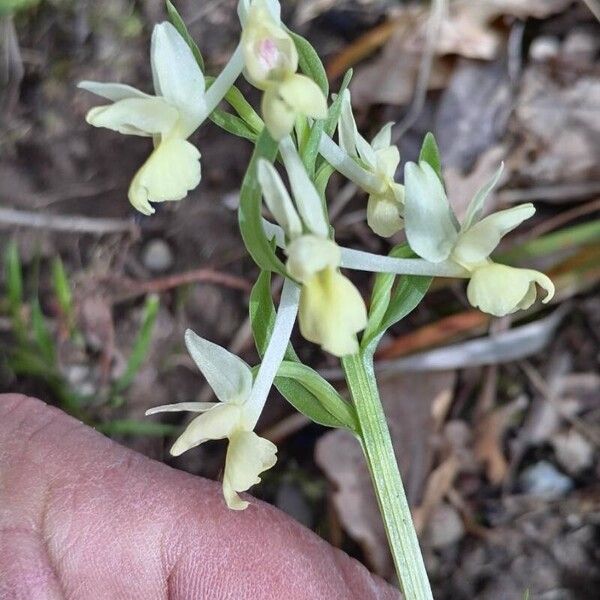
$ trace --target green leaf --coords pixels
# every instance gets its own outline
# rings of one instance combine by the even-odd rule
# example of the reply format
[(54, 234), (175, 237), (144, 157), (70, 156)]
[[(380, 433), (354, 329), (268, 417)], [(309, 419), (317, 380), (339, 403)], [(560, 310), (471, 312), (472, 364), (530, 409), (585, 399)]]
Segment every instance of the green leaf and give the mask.
[[(361, 342), (361, 347), (368, 353), (373, 353), (379, 340), (386, 330), (409, 314), (421, 301), (431, 284), (432, 277), (405, 275), (400, 277), (394, 290), (395, 275), (380, 272), (376, 277), (370, 304), (369, 321)], [(389, 255), (398, 258), (410, 258), (416, 256), (407, 244), (403, 244), (392, 249)]]
[(258, 139), (240, 191), (240, 203), (238, 213), (239, 226), (246, 248), (254, 260), (261, 269), (274, 271), (284, 276), (286, 272), (285, 267), (276, 255), (274, 249), (264, 233), (262, 222), (262, 195), (256, 172), (258, 160), (264, 158), (272, 163), (277, 154), (278, 145), (271, 137), (265, 127), (261, 133)]
[(291, 361), (282, 361), (275, 382), (277, 388), (295, 408), (317, 423), (330, 427), (345, 428), (356, 432), (358, 428), (356, 415), (352, 406), (342, 399), (336, 390), (322, 377), (313, 369), (299, 362)]
[(385, 273), (378, 273), (375, 278), (371, 296), (367, 326), (363, 334), (362, 339), (364, 344), (367, 346), (372, 339), (382, 334), (381, 325), (390, 303), (392, 289), (396, 278), (395, 274)]
[(244, 95), (236, 86), (232, 86), (225, 95), (225, 99), (238, 114), (255, 133), (260, 133), (264, 127), (264, 123), (260, 116), (256, 112), (250, 103), (246, 99)]
[(141, 327), (134, 342), (133, 347), (123, 374), (115, 383), (113, 389), (116, 394), (120, 393), (129, 387), (147, 356), (152, 338), (152, 335), (160, 303), (157, 295), (151, 295), (147, 297), (144, 307)]
[(443, 178), (441, 166), (441, 159), (438, 145), (433, 134), (429, 132), (425, 135), (419, 156), (419, 162), (422, 161), (426, 162), (433, 168), (443, 185)]
[(238, 117), (220, 109), (216, 109), (210, 114), (210, 119), (218, 126), (229, 133), (248, 140), (254, 143), (256, 141), (257, 135), (246, 123), (245, 121)]
[(40, 307), (39, 300), (36, 298), (31, 304), (31, 316), (33, 329), (36, 343), (45, 361), (54, 366), (56, 362), (56, 352), (53, 340), (46, 325), (45, 319)]
[(22, 347), (10, 350), (8, 363), (10, 368), (18, 375), (38, 378), (46, 383), (50, 387), (60, 403), (61, 408), (80, 419), (85, 421), (85, 417), (80, 408), (86, 399), (70, 389), (68, 384), (62, 375), (57, 371), (55, 367), (47, 364), (40, 355), (39, 352), (34, 352)]
[(319, 151), (319, 145), (323, 129), (323, 121), (318, 121), (314, 122), (300, 149), (300, 156), (310, 178), (313, 179), (315, 171), (315, 166)]
[(74, 321), (74, 314), (73, 301), (71, 287), (60, 256), (57, 256), (53, 261), (51, 266), (52, 276), (52, 282), (59, 306), (68, 324), (70, 330)]
[(7, 244), (5, 252), (4, 263), (6, 286), (7, 290), (8, 304), (13, 330), (18, 339), (22, 341), (26, 340), (26, 332), (21, 313), (23, 302), (23, 280), (22, 267), (18, 249), (16, 242), (12, 241)]
[(149, 436), (165, 437), (178, 433), (181, 427), (174, 425), (156, 422), (146, 421), (139, 421), (124, 419), (122, 420), (115, 420), (95, 426), (95, 429), (109, 436), (120, 435)]
[[(262, 270), (250, 294), (249, 311), (252, 331), (256, 346), (260, 356), (264, 356), (273, 328), (276, 315), (276, 311), (271, 294), (271, 271)], [(288, 360), (299, 360), (290, 343), (284, 356)]]
[(0, 0), (0, 17), (9, 14), (30, 8), (39, 4), (40, 0)]
[[(224, 99), (238, 114), (240, 118), (244, 121), (248, 128), (256, 134), (261, 132), (264, 126), (263, 122), (250, 103), (245, 98), (242, 92), (236, 86), (232, 86), (225, 95)], [(208, 90), (214, 82), (216, 78), (211, 76), (205, 76), (206, 87)], [(221, 126), (213, 117), (218, 110), (217, 108), (209, 117), (218, 125)]]
[(326, 198), (325, 197), (325, 193), (329, 180), (331, 176), (336, 169), (327, 162), (325, 160), (319, 167), (315, 176), (314, 183), (317, 190), (322, 199)]
[[(408, 315), (421, 301), (430, 287), (433, 278), (423, 276), (405, 275), (401, 277), (392, 293), (390, 302), (387, 310), (382, 320), (381, 326), (384, 331)], [(416, 256), (407, 246), (403, 246), (396, 249), (392, 255), (398, 258), (408, 258)]]
[(170, 0), (166, 0), (166, 8), (170, 22), (176, 29), (189, 46), (201, 70), (204, 71), (204, 60), (198, 47), (189, 32), (182, 18), (175, 7)]
[(354, 71), (350, 68), (345, 74), (335, 99), (330, 106), (328, 110), (328, 115), (324, 122), (324, 133), (330, 137), (332, 137), (337, 127), (337, 125), (341, 111), (341, 107), (342, 95), (344, 91), (350, 83)]
[(298, 52), (300, 70), (317, 84), (327, 99), (329, 93), (329, 85), (327, 75), (324, 67), (316, 51), (310, 43), (303, 37), (293, 32), (288, 30), (289, 35), (291, 36)]

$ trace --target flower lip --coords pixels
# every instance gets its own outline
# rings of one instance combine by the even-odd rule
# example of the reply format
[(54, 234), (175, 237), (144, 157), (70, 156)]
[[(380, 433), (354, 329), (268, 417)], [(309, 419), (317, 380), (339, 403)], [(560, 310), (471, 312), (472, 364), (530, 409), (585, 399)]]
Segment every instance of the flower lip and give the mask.
[(534, 270), (516, 268), (491, 262), (476, 269), (473, 273), (467, 288), (467, 295), (470, 303), (485, 312), (500, 317), (521, 310), (527, 309), (535, 302), (537, 295), (536, 284), (547, 292), (543, 302), (548, 303), (554, 295), (555, 288), (551, 280), (544, 274)]

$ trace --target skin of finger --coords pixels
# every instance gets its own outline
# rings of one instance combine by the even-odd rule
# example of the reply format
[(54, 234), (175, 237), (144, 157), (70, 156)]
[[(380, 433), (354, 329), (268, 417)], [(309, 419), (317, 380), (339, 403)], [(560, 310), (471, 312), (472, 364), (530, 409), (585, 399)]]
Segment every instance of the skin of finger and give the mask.
[(252, 499), (249, 508), (238, 513), (225, 507), (219, 485), (176, 470), (117, 445), (62, 412), (35, 399), (14, 395), (0, 395), (0, 600), (18, 598), (128, 599), (276, 599), (389, 599), (401, 597), (396, 590), (369, 574), (362, 565), (335, 549), (273, 507)]

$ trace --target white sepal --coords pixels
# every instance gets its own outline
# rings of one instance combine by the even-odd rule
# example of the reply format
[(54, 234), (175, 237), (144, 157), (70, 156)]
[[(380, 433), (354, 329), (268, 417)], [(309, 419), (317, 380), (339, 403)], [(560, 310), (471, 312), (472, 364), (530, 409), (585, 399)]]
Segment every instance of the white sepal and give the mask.
[(145, 411), (145, 415), (148, 416), (165, 412), (204, 412), (218, 405), (218, 403), (210, 402), (183, 402), (179, 403), (156, 406)]
[(105, 83), (85, 80), (78, 83), (77, 87), (95, 94), (106, 99), (116, 102), (129, 98), (150, 98), (151, 96), (133, 87), (126, 84), (116, 83)]
[(167, 22), (163, 22), (154, 26), (151, 43), (151, 63), (156, 93), (175, 105), (181, 111), (184, 122), (183, 137), (187, 137), (196, 129), (205, 113), (205, 83), (204, 76), (189, 46), (177, 31), (174, 26)]
[(329, 229), (322, 202), (316, 189), (309, 177), (292, 140), (289, 136), (281, 140), (280, 149), (298, 211), (306, 227), (314, 234), (326, 238), (329, 234)]
[(209, 440), (217, 440), (230, 437), (233, 431), (239, 427), (241, 416), (241, 407), (237, 405), (226, 403), (220, 403), (192, 420), (170, 449), (170, 453), (174, 456), (178, 456), (190, 449), (195, 447)]
[(535, 213), (534, 204), (528, 203), (491, 214), (473, 225), (459, 236), (458, 240), (453, 252), (453, 257), (459, 262), (466, 265), (470, 263), (476, 264), (487, 259), (500, 242), (501, 238)]
[(502, 174), (505, 163), (501, 163), (498, 169), (493, 175), (476, 193), (468, 206), (466, 214), (461, 225), (461, 232), (468, 230), (472, 225), (481, 219), (483, 212), (485, 202), (490, 193), (498, 182)]
[(441, 183), (436, 173), (428, 163), (422, 162), (418, 165), (409, 161), (405, 168), (405, 204), (404, 215), (406, 235), (411, 248), (422, 257), (432, 262), (440, 262), (448, 258), (457, 239), (457, 233), (449, 204)]
[(258, 180), (261, 187), (264, 199), (269, 209), (278, 223), (290, 238), (296, 237), (302, 234), (302, 224), (297, 212), (281, 178), (273, 166), (266, 159), (260, 159), (258, 164), (257, 171)]
[(251, 370), (244, 361), (224, 348), (197, 335), (192, 330), (188, 329), (185, 334), (185, 342), (189, 353), (220, 401), (234, 404), (244, 402), (250, 394), (253, 379)]
[(86, 114), (86, 121), (93, 126), (107, 128), (123, 134), (144, 136), (163, 135), (170, 131), (175, 124), (179, 116), (177, 109), (166, 102), (161, 98), (156, 97), (138, 98), (125, 98), (108, 105), (93, 108)]

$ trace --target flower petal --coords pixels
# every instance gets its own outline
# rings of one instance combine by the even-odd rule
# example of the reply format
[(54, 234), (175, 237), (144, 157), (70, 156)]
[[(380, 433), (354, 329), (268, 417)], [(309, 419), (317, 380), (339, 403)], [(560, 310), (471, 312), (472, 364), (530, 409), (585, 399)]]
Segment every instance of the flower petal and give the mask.
[(554, 295), (554, 286), (551, 280), (544, 274), (534, 270), (515, 268), (494, 263), (490, 263), (476, 269), (472, 276), (467, 289), (467, 295), (470, 303), (484, 312), (500, 317), (531, 306), (536, 298), (535, 284), (537, 284), (547, 292), (543, 302), (548, 303)]
[(293, 238), (302, 234), (302, 224), (297, 212), (281, 178), (273, 166), (266, 159), (260, 159), (258, 164), (257, 171), (258, 180), (262, 190), (264, 200), (277, 222), (284, 230), (289, 238)]
[(306, 234), (294, 240), (287, 246), (286, 251), (288, 258), (286, 265), (287, 270), (291, 277), (300, 282), (305, 282), (310, 279), (318, 272), (328, 267), (334, 269), (339, 266), (341, 258), (340, 248), (333, 241), (310, 234)]
[(183, 137), (188, 137), (198, 126), (205, 113), (205, 83), (204, 76), (193, 55), (191, 49), (172, 24), (164, 22), (155, 26), (152, 34), (151, 47), (151, 62), (155, 88), (157, 93), (179, 108), (182, 114)]
[(370, 169), (375, 169), (376, 165), (376, 156), (371, 146), (362, 136), (358, 131), (352, 110), (350, 90), (345, 89), (342, 94), (341, 108), (340, 115), (338, 122), (338, 136), (340, 147), (350, 156), (354, 158), (360, 158)]
[(245, 66), (245, 74), (251, 83), (261, 89), (265, 89), (269, 82), (286, 73), (294, 73), (298, 65), (298, 54), (292, 38), (283, 28), (278, 20), (274, 19), (267, 4), (261, 1), (256, 1), (251, 4), (244, 25), (241, 40)]
[(483, 212), (485, 201), (492, 190), (496, 185), (503, 171), (504, 163), (501, 163), (499, 167), (492, 177), (475, 194), (469, 205), (464, 219), (461, 225), (461, 232), (468, 230), (474, 223), (480, 220)]
[(403, 225), (403, 221), (401, 217), (401, 205), (394, 200), (390, 199), (385, 196), (379, 196), (371, 195), (368, 200), (367, 209), (367, 223), (374, 233), (382, 237), (390, 237), (402, 229)]
[(431, 262), (440, 262), (448, 258), (457, 238), (457, 233), (452, 214), (445, 192), (437, 175), (430, 165), (424, 161), (418, 164), (408, 162), (405, 168), (405, 206), (404, 213), (406, 234), (411, 248), (420, 256)]
[(163, 135), (172, 130), (179, 116), (178, 110), (162, 99), (155, 97), (147, 98), (127, 98), (108, 105), (96, 107), (90, 110), (86, 116), (87, 123), (97, 127), (105, 127), (123, 134), (150, 136), (158, 134)]
[(149, 202), (177, 201), (185, 197), (187, 193), (198, 185), (201, 179), (200, 154), (194, 146), (183, 139), (172, 138), (163, 141), (159, 144), (135, 175), (129, 189), (129, 200), (134, 207), (141, 212), (148, 215), (154, 213), (154, 209)]
[[(251, 4), (256, 4), (257, 0), (251, 1), (253, 0), (239, 0), (237, 10), (240, 21), (243, 27), (245, 26), (250, 8)], [(275, 21), (276, 23), (280, 23), (281, 6), (278, 0), (263, 0), (264, 4), (268, 10), (271, 16)]]
[(180, 412), (184, 411), (191, 412), (204, 412), (218, 405), (218, 403), (210, 402), (181, 402), (179, 403), (156, 406), (145, 411), (145, 415), (148, 416), (165, 412)]
[(264, 91), (261, 103), (261, 110), (263, 119), (270, 134), (276, 141), (280, 141), (291, 132), (294, 126), (296, 115), (295, 110), (286, 102), (281, 98), (278, 92), (278, 86), (272, 85)]
[(359, 348), (356, 334), (366, 326), (367, 316), (365, 304), (360, 294), (351, 281), (335, 269), (329, 267), (316, 274), (302, 286), (299, 311), (299, 323), (301, 334), (308, 340), (318, 344), (325, 350), (336, 356), (343, 356), (356, 353)]
[(499, 243), (501, 238), (535, 213), (534, 204), (528, 203), (492, 214), (475, 224), (467, 230), (459, 235), (458, 240), (452, 254), (453, 258), (462, 265), (475, 264), (486, 260)]
[(400, 161), (400, 154), (398, 148), (395, 146), (389, 146), (376, 151), (377, 170), (382, 174), (393, 180), (395, 176), (396, 170)]
[(299, 114), (318, 119), (323, 119), (327, 117), (327, 102), (323, 93), (316, 83), (305, 75), (295, 74), (285, 78), (279, 87), (279, 93), (282, 99)]
[(289, 179), (296, 206), (304, 224), (310, 232), (324, 238), (329, 236), (329, 228), (321, 199), (314, 185), (308, 175), (305, 167), (290, 137), (281, 140), (280, 150)]
[(248, 490), (251, 486), (260, 482), (260, 474), (274, 466), (276, 462), (277, 447), (270, 441), (260, 437), (252, 431), (245, 431), (241, 430), (234, 433), (230, 438), (226, 459), (223, 482), (223, 491), (226, 502), (229, 508), (235, 510), (243, 510), (248, 506), (248, 502), (239, 498), (238, 493)]
[(78, 83), (77, 87), (95, 94), (106, 99), (116, 102), (130, 98), (151, 98), (152, 96), (141, 91), (129, 85), (118, 83), (106, 83), (90, 81), (85, 80)]
[(240, 406), (229, 404), (219, 404), (193, 419), (175, 442), (170, 450), (171, 455), (178, 456), (190, 449), (199, 445), (208, 440), (218, 440), (231, 436), (233, 431), (240, 427), (242, 410)]
[(391, 131), (394, 124), (393, 122), (388, 122), (383, 126), (373, 139), (371, 143), (371, 146), (375, 152), (386, 149), (391, 146)]
[(192, 330), (188, 329), (185, 334), (185, 340), (186, 346), (191, 356), (213, 390), (218, 399), (222, 402), (241, 404), (246, 400), (251, 390), (253, 379), (251, 370), (244, 361), (224, 348), (197, 335)]

